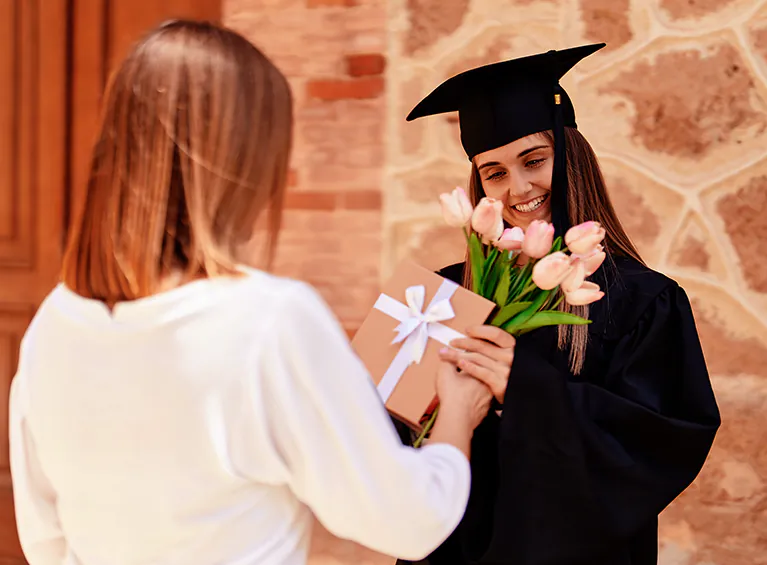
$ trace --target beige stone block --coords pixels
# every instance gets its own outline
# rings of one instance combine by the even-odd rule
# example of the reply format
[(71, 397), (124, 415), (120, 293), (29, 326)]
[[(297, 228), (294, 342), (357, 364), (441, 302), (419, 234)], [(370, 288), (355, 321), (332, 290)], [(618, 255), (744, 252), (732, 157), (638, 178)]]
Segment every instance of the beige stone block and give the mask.
[(756, 4), (755, 0), (649, 0), (656, 18), (662, 25), (673, 30), (692, 30), (700, 32), (712, 29), (718, 29), (734, 23), (748, 16)]
[(608, 158), (600, 158), (600, 164), (611, 200), (621, 223), (645, 260), (649, 265), (657, 265), (661, 259), (669, 240), (680, 220), (685, 202), (684, 198), (671, 189), (649, 178), (633, 168), (614, 159)]
[(390, 238), (388, 244), (388, 256), (383, 266), (383, 278), (388, 277), (399, 262), (405, 259), (411, 260), (428, 269), (435, 270), (463, 260), (466, 248), (465, 239), (461, 230), (447, 226), (443, 223), (442, 219), (437, 217), (417, 220), (405, 220), (394, 223), (389, 230)]
[(420, 66), (410, 65), (400, 59), (390, 70), (388, 88), (390, 93), (388, 97), (388, 107), (389, 131), (393, 134), (387, 138), (391, 147), (392, 163), (400, 165), (410, 163), (423, 158), (427, 155), (430, 147), (427, 142), (433, 119), (425, 118), (407, 122), (406, 117), (422, 98), (426, 96), (438, 82), (432, 69)]
[(693, 211), (689, 211), (671, 242), (668, 257), (668, 263), (672, 268), (687, 271), (693, 276), (697, 275), (709, 278), (726, 284), (732, 280), (730, 268), (724, 255), (717, 237), (698, 213)]
[(767, 240), (767, 216), (764, 211), (767, 207), (767, 160), (764, 160), (705, 190), (701, 196), (707, 216), (718, 232), (737, 280), (741, 282), (741, 287), (751, 302), (760, 309), (762, 313), (767, 313), (767, 266), (764, 261), (765, 254), (764, 247)]
[[(503, 2), (496, 0), (473, 0), (471, 7), (471, 12), (467, 20), (472, 24), (476, 26), (486, 25), (487, 23), (500, 24), (504, 26), (518, 26), (535, 22), (547, 22), (553, 25), (557, 25), (561, 19), (562, 11), (567, 5), (566, 0), (507, 0)], [(555, 36), (550, 36), (548, 40), (553, 41)]]
[(440, 214), (439, 194), (452, 191), (457, 185), (467, 189), (470, 173), (470, 167), (468, 163), (463, 166), (443, 160), (431, 161), (425, 166), (396, 175), (392, 180), (387, 196), (387, 210), (391, 219), (400, 216), (412, 216), (419, 213), (435, 215)]
[(457, 30), (463, 22), (469, 8), (470, 0), (452, 0), (448, 3), (441, 0), (405, 0), (408, 25), (403, 38), (403, 53), (409, 56), (421, 56), (441, 40), (447, 38)]
[(767, 381), (762, 377), (740, 377), (714, 378), (713, 382), (723, 422), (706, 465), (694, 484), (684, 493), (660, 517), (660, 542), (662, 558), (659, 562), (664, 565), (666, 557), (685, 556), (690, 564), (709, 563), (719, 565), (742, 564), (764, 564), (765, 533), (767, 529), (767, 492), (765, 488), (767, 463), (764, 447), (767, 437)]
[(639, 45), (648, 41), (652, 33), (652, 18), (647, 3), (628, 0), (578, 0), (572, 3), (567, 18), (570, 24), (563, 27), (562, 36), (566, 46), (574, 46), (589, 43), (607, 43), (606, 47), (578, 64), (575, 70), (576, 74), (588, 73), (615, 60)]
[(738, 50), (736, 37), (728, 31), (694, 39), (659, 39), (629, 60), (581, 81), (574, 97), (578, 109), (580, 127), (599, 150), (631, 156), (662, 177), (680, 186), (693, 187), (709, 182), (714, 177), (725, 174), (763, 154), (763, 145), (760, 135), (767, 131), (767, 92)]
[(710, 372), (714, 375), (723, 376), (751, 375), (761, 377), (767, 382), (767, 326), (748, 303), (743, 303), (718, 286), (701, 280), (678, 276), (674, 276), (688, 294), (692, 303), (699, 334)]
[(746, 32), (745, 39), (748, 43), (754, 64), (762, 73), (763, 82), (767, 76), (767, 5), (765, 5), (757, 14), (748, 21), (745, 27)]

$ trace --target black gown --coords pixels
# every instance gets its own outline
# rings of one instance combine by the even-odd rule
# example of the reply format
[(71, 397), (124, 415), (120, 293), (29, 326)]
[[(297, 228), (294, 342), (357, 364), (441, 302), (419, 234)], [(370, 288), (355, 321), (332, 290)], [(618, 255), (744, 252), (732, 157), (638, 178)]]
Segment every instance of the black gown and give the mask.
[[(469, 505), (462, 521), (451, 537), (428, 558), (429, 565), (655, 565), (658, 559), (658, 514), (693, 482), (706, 459), (721, 421), (687, 295), (675, 282), (628, 258), (610, 258), (592, 279), (607, 291), (605, 298), (591, 306), (588, 346), (583, 370), (578, 377), (569, 372), (567, 352), (557, 348), (557, 328), (543, 328), (519, 337), (501, 416), (492, 411), (475, 432), (472, 444), (472, 484)], [(460, 283), (463, 263), (441, 270), (440, 275)]]

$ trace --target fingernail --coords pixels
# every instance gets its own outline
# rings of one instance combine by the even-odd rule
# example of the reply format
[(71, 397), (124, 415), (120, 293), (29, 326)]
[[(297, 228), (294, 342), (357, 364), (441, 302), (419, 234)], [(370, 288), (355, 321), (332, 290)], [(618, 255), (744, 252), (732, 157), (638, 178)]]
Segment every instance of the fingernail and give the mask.
[(449, 350), (446, 348), (442, 348), (441, 350), (440, 348), (440, 353), (442, 354), (446, 354)]

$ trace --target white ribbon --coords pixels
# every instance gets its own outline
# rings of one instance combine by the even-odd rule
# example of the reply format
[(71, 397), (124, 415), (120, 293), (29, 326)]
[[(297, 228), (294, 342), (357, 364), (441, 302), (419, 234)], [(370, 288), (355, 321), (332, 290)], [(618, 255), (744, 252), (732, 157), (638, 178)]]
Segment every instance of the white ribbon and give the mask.
[(424, 312), (425, 290), (424, 285), (412, 286), (406, 289), (406, 305), (385, 294), (381, 294), (373, 307), (400, 322), (395, 330), (398, 334), (391, 343), (403, 343), (400, 349), (376, 388), (384, 402), (388, 400), (408, 367), (421, 362), (430, 337), (447, 346), (454, 339), (465, 337), (464, 335), (440, 323), (455, 317), (450, 301), (459, 285), (445, 279)]

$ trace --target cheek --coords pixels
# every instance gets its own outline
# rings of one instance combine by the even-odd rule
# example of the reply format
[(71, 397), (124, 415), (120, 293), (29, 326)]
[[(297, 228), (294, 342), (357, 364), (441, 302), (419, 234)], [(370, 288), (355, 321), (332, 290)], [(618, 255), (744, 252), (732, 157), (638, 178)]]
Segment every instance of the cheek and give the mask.
[(534, 179), (531, 179), (531, 183), (549, 192), (551, 191), (551, 187), (553, 171), (553, 158), (547, 160), (542, 166), (535, 170)]
[(505, 200), (508, 193), (508, 183), (504, 180), (498, 181), (482, 181), (482, 187), (485, 195), (491, 198), (501, 200)]

